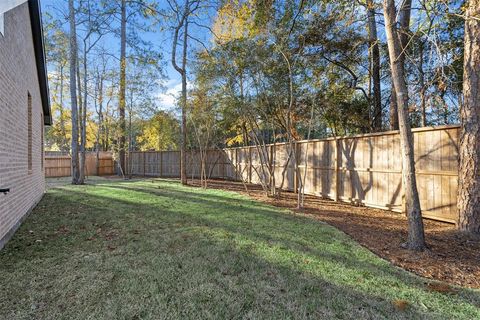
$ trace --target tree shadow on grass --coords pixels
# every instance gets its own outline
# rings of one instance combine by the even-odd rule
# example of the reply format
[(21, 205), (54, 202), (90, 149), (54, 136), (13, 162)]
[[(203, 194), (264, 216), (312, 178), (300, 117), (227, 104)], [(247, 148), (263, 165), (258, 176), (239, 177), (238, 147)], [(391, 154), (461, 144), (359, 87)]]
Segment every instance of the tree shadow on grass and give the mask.
[[(290, 224), (296, 221), (301, 221), (304, 226), (309, 226), (314, 229), (308, 231), (315, 237), (316, 225), (312, 223), (312, 219), (308, 217), (302, 217), (285, 214), (279, 214), (279, 210), (273, 207), (239, 197), (235, 201), (227, 195), (223, 196), (210, 193), (189, 192), (182, 189), (177, 191), (164, 189), (138, 187), (128, 187), (115, 185), (108, 188), (124, 189), (130, 192), (138, 192), (153, 195), (157, 197), (170, 197), (193, 203), (201, 204), (202, 209), (211, 209), (213, 213), (220, 205), (224, 209), (219, 212), (225, 215), (221, 220), (216, 219), (216, 215), (202, 215), (205, 223), (210, 226), (224, 228), (231, 232), (240, 232), (253, 236), (260, 236), (267, 241), (286, 241), (291, 245), (295, 245), (296, 249), (301, 251), (306, 248), (311, 251), (305, 243), (305, 241), (297, 241), (297, 231), (291, 228)], [(386, 231), (380, 226), (373, 226), (369, 224), (368, 227), (370, 232), (379, 234)], [(276, 228), (283, 232), (272, 237), (272, 230), (268, 229), (273, 223), (276, 223)], [(322, 243), (326, 244), (339, 240), (323, 237)], [(193, 214), (190, 219), (192, 221), (199, 218), (198, 214)], [(393, 232), (402, 233), (402, 229), (396, 230), (390, 230), (389, 228), (388, 232)], [(335, 210), (330, 210), (332, 214), (343, 214)], [(354, 265), (359, 265), (358, 257), (355, 257)], [(228, 219), (228, 225), (222, 224), (218, 224), (222, 221), (227, 222)], [(252, 219), (255, 218), (255, 225), (250, 224)], [(181, 214), (189, 214), (187, 210)], [(391, 220), (396, 220), (393, 216)], [(400, 238), (405, 235), (397, 236)], [(329, 236), (334, 235), (331, 232)]]
[[(57, 212), (42, 211), (50, 221), (50, 227), (66, 224), (74, 231), (82, 226), (86, 228), (63, 247), (59, 246), (59, 239), (54, 238), (41, 244), (46, 247), (58, 246), (57, 251), (69, 251), (73, 245), (83, 249), (82, 239), (100, 225), (107, 223), (106, 228), (118, 229), (121, 235), (112, 241), (117, 248), (111, 254), (118, 254), (138, 260), (149, 259), (139, 247), (148, 243), (163, 248), (170, 237), (184, 246), (178, 251), (159, 250), (158, 254), (173, 258), (184, 267), (178, 269), (177, 282), (169, 284), (167, 295), (175, 301), (190, 299), (192, 309), (186, 308), (185, 312), (195, 310), (204, 315), (225, 313), (229, 317), (242, 317), (257, 313), (259, 317), (288, 315), (295, 318), (339, 317), (344, 318), (411, 318), (428, 317), (413, 300), (405, 312), (397, 311), (391, 301), (404, 298), (413, 299), (422, 293), (438, 303), (479, 305), (478, 295), (467, 291), (449, 296), (426, 292), (419, 279), (393, 268), (362, 249), (350, 250), (356, 244), (332, 228), (307, 218), (290, 216), (272, 207), (241, 198), (235, 199), (246, 204), (242, 205), (228, 197), (209, 193), (158, 190), (142, 186), (135, 188), (109, 184), (105, 188), (116, 190), (116, 196), (79, 193), (77, 188), (66, 189), (47, 196), (42, 205), (46, 207), (53, 203)], [(180, 202), (164, 207), (154, 202), (150, 204), (135, 202), (135, 191), (152, 200), (174, 196), (192, 204), (202, 211), (184, 212)], [(178, 288), (190, 282), (196, 282), (199, 287), (212, 285), (213, 292), (201, 292), (189, 293)], [(19, 232), (23, 238), (31, 226), (28, 221)], [(104, 250), (103, 242), (100, 246), (87, 245), (88, 250)], [(30, 258), (42, 259), (42, 254), (33, 249)], [(141, 227), (145, 228), (138, 237), (131, 231)], [(206, 278), (198, 273), (209, 270), (214, 273)], [(164, 229), (159, 232), (157, 220), (163, 220)], [(180, 235), (189, 234), (186, 247)], [(71, 207), (78, 207), (83, 212), (73, 213)], [(125, 273), (130, 274), (129, 264), (125, 262)], [(154, 273), (162, 273), (161, 269), (148, 269)], [(168, 233), (166, 237), (156, 238), (162, 232)], [(121, 194), (130, 196), (123, 199), (116, 197)], [(388, 293), (390, 285), (398, 287)], [(198, 246), (199, 242), (207, 242), (206, 246)], [(226, 305), (222, 297), (231, 302)], [(71, 258), (66, 254), (63, 259)]]

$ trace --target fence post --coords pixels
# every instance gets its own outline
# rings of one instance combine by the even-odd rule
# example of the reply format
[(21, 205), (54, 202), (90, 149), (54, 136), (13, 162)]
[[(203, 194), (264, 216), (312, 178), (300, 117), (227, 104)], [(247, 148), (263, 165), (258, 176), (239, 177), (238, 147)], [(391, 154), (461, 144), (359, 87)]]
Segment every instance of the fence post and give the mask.
[(335, 190), (334, 201), (339, 201), (339, 177), (340, 179), (339, 165), (341, 161), (340, 144), (339, 140), (336, 136), (335, 139), (335, 153), (334, 162), (335, 182)]
[(128, 172), (129, 168), (128, 163), (128, 155), (129, 151), (127, 150), (124, 155), (124, 165), (125, 167), (123, 168), (125, 176), (128, 176)]
[[(238, 163), (238, 148), (235, 148), (235, 160), (234, 164), (235, 172), (234, 170), (235, 176), (235, 180), (238, 180), (239, 176), (238, 174), (239, 170)], [(240, 178), (243, 180), (243, 177)]]
[(248, 179), (249, 183), (252, 183), (252, 147), (249, 147), (249, 177)]
[[(276, 157), (276, 143), (274, 142), (271, 147), (272, 149), (272, 161), (273, 183), (273, 187), (276, 193)], [(274, 138), (275, 140), (275, 137)]]
[(144, 152), (143, 155), (143, 176), (146, 176), (146, 152)]
[(160, 151), (160, 168), (159, 173), (160, 177), (163, 177), (163, 168), (162, 170), (163, 164), (163, 151)]
[(298, 145), (297, 141), (294, 141), (294, 150), (295, 158), (294, 156), (295, 161), (293, 164), (293, 168), (294, 186), (294, 193), (298, 193), (299, 179), (297, 172), (298, 170), (299, 158)]
[(130, 171), (130, 151), (129, 149), (126, 153), (125, 151), (125, 175), (128, 176)]
[[(274, 169), (273, 171), (272, 169), (274, 165), (273, 158), (273, 144), (272, 144), (268, 146), (269, 150), (269, 162), (270, 172), (273, 172), (273, 176), (275, 173)], [(274, 181), (274, 177), (272, 176), (270, 176), (269, 179), (270, 184)]]
[(134, 174), (134, 166), (133, 164), (135, 156), (136, 153), (134, 152), (132, 153), (131, 153), (129, 158), (130, 164), (129, 174), (130, 176)]
[(226, 157), (226, 153), (223, 151), (219, 151), (221, 155), (221, 161), (222, 159), (221, 166), (222, 169), (221, 172), (222, 179), (225, 179), (225, 167)]

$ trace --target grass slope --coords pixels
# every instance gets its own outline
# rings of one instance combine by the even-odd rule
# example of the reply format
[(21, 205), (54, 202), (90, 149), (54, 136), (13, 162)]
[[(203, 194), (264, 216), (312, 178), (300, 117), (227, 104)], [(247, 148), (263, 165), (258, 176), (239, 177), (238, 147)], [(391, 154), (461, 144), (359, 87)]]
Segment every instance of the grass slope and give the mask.
[(228, 319), (385, 318), (480, 319), (480, 295), (478, 291), (459, 289), (450, 293), (441, 293), (428, 290), (424, 280), (393, 267), (330, 226), (292, 213), (288, 211), (252, 201), (241, 195), (225, 191), (195, 189), (181, 186), (178, 182), (165, 180), (145, 180), (141, 181), (105, 181), (87, 186), (65, 186), (50, 190), (34, 212), (0, 254), (0, 319), (189, 319), (212, 318)]

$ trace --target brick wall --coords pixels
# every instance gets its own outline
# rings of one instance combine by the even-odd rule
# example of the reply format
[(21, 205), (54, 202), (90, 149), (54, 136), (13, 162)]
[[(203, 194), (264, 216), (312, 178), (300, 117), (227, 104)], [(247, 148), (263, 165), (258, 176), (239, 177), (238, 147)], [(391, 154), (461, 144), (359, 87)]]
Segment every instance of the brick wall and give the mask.
[[(41, 99), (36, 67), (28, 4), (24, 3), (5, 14), (5, 34), (0, 36), (0, 188), (11, 188), (10, 193), (6, 195), (0, 194), (0, 249), (4, 246), (23, 219), (42, 197), (45, 189), (45, 182), (42, 164), (42, 141), (43, 120)], [(31, 145), (31, 171), (29, 171), (28, 107), (30, 94), (32, 110), (31, 117), (32, 130)]]

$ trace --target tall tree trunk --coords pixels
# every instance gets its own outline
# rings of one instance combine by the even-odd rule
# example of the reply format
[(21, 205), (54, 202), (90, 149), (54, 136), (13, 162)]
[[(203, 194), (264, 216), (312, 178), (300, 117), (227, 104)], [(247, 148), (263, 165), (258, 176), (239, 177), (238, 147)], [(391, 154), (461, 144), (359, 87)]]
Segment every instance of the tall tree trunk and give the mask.
[(408, 220), (408, 236), (407, 247), (412, 250), (421, 251), (425, 249), (424, 229), (423, 224), (421, 210), (416, 181), (413, 142), (413, 138), (408, 117), (408, 90), (405, 81), (403, 64), (404, 60), (400, 59), (402, 52), (402, 48), (395, 21), (396, 12), (394, 0), (384, 0), (383, 4), (384, 8), (384, 12), (385, 26), (392, 78), (394, 84), (397, 100), (402, 159), (402, 178), (405, 195), (405, 201)]
[(423, 44), (420, 44), (420, 60), (418, 68), (419, 68), (419, 74), (420, 96), (420, 102), (421, 122), (421, 126), (423, 127), (427, 126), (426, 111), (426, 92), (425, 77), (425, 73), (423, 68), (424, 60), (424, 53)]
[(98, 83), (96, 86), (95, 101), (98, 101), (98, 109), (96, 108), (98, 116), (98, 122), (96, 138), (95, 146), (96, 152), (96, 174), (99, 175), (100, 171), (100, 162), (99, 158), (100, 150), (100, 140), (102, 136), (103, 120), (103, 75), (105, 70), (103, 70), (102, 75), (97, 74), (97, 79)]
[(460, 155), (459, 176), (458, 207), (459, 211), (459, 229), (467, 232), (480, 234), (480, 20), (480, 0), (469, 0), (466, 14), (464, 44), (464, 69), (463, 88), (464, 102), (460, 109), (461, 130), (460, 134), (459, 157)]
[[(79, 60), (77, 55), (76, 68), (77, 89), (78, 107), (78, 122), (80, 138), (79, 151), (80, 152), (79, 157), (79, 177), (78, 181), (80, 185), (84, 183), (84, 171), (85, 165), (81, 156), (82, 150), (84, 144), (82, 135), (83, 125), (83, 104), (82, 85)], [(78, 53), (78, 46), (77, 51)]]
[(381, 91), (380, 66), (380, 54), (375, 15), (375, 5), (373, 0), (367, 0), (368, 26), (369, 41), (370, 69), (373, 85), (373, 101), (372, 124), (374, 131), (378, 132), (382, 130), (382, 114)]
[(64, 152), (69, 150), (68, 145), (66, 134), (65, 118), (64, 109), (64, 77), (65, 79), (64, 72), (64, 68), (63, 61), (60, 67), (60, 98), (59, 102), (60, 118), (60, 129), (62, 136), (62, 141), (60, 149)]
[[(190, 4), (189, 0), (186, 0), (183, 14), (182, 15), (175, 28), (172, 46), (172, 52), (171, 61), (174, 68), (182, 77), (182, 93), (180, 102), (182, 115), (181, 134), (181, 144), (180, 171), (181, 181), (183, 185), (187, 185), (186, 164), (186, 143), (187, 139), (186, 124), (187, 89), (187, 75), (186, 71), (187, 57), (188, 33), (188, 17), (190, 13)], [(176, 54), (180, 30), (183, 26), (184, 30), (182, 62), (181, 68), (177, 63), (176, 58)]]
[[(84, 184), (85, 180), (86, 173), (86, 131), (87, 119), (86, 121), (87, 113), (87, 101), (88, 97), (87, 92), (87, 61), (86, 42), (84, 42), (83, 62), (83, 101), (80, 102), (83, 104), (80, 125), (81, 144), (80, 145), (80, 172), (79, 183)], [(80, 89), (79, 92), (82, 92)]]
[(126, 13), (126, 0), (122, 0), (121, 5), (121, 35), (120, 70), (120, 78), (119, 101), (120, 132), (119, 141), (119, 158), (120, 170), (123, 176), (123, 171), (125, 168), (125, 148), (126, 136), (125, 138), (126, 130), (125, 112), (126, 106), (126, 26), (127, 22)]
[(390, 111), (389, 115), (390, 123), (390, 130), (397, 130), (399, 129), (398, 116), (398, 110), (397, 99), (394, 84), (392, 79), (391, 88), (391, 94), (389, 107)]
[[(133, 100), (134, 98), (132, 93), (130, 96), (129, 106), (130, 105), (128, 112), (128, 151), (127, 158), (130, 159), (131, 152), (133, 151), (133, 147), (132, 140), (133, 142), (132, 124), (133, 104)], [(125, 164), (126, 166), (125, 173), (126, 175), (128, 171), (129, 173), (128, 174), (129, 178), (131, 178), (131, 174), (130, 166), (131, 161), (129, 161)]]
[(110, 145), (110, 130), (111, 122), (109, 118), (109, 110), (110, 110), (109, 106), (109, 102), (107, 102), (105, 108), (104, 119), (103, 117), (104, 126), (103, 130), (104, 134), (103, 141), (103, 150), (106, 151), (110, 150), (111, 146)]
[(182, 99), (181, 103), (182, 111), (182, 131), (181, 136), (181, 164), (180, 168), (181, 172), (181, 182), (184, 186), (187, 184), (186, 161), (186, 151), (187, 133), (186, 118), (187, 96), (187, 82), (186, 65), (187, 61), (188, 29), (188, 20), (185, 20), (184, 36), (183, 43), (182, 68), (183, 69), (182, 76)]
[(76, 79), (77, 55), (77, 50), (76, 27), (75, 17), (74, 0), (69, 0), (70, 40), (70, 85), (71, 107), (72, 135), (71, 143), (72, 161), (72, 184), (78, 184), (79, 176), (78, 142), (78, 115)]
[[(404, 52), (407, 47), (409, 39), (409, 34), (408, 36), (410, 21), (412, 0), (404, 0), (402, 3), (397, 21), (394, 16), (394, 21), (400, 25), (400, 32), (397, 33), (397, 37), (399, 38), (400, 51), (397, 58), (400, 62), (400, 67), (402, 68), (402, 72), (404, 75), (405, 61), (405, 56)], [(399, 130), (399, 125), (398, 110), (399, 106), (397, 102), (398, 100), (396, 89), (392, 78), (391, 90), (390, 111), (390, 124), (391, 130)]]

